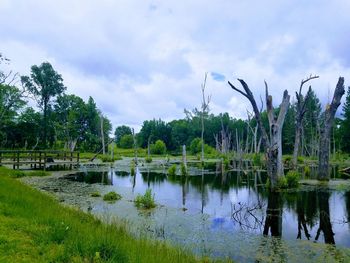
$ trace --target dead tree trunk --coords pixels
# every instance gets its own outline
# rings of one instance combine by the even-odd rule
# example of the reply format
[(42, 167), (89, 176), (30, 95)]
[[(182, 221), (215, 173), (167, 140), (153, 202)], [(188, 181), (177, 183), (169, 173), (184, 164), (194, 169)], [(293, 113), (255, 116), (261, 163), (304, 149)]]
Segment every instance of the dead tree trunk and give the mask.
[(271, 185), (271, 188), (274, 189), (277, 185), (278, 179), (284, 174), (283, 170), (282, 153), (282, 129), (284, 121), (289, 105), (290, 96), (288, 94), (287, 90), (284, 91), (283, 98), (280, 108), (279, 115), (275, 117), (274, 109), (272, 103), (272, 97), (268, 93), (268, 87), (265, 81), (266, 93), (266, 103), (269, 122), (270, 130), (270, 137), (268, 136), (266, 131), (263, 125), (261, 117), (261, 112), (258, 108), (254, 97), (251, 91), (246, 83), (242, 80), (238, 79), (244, 89), (244, 92), (234, 86), (229, 82), (228, 83), (233, 89), (241, 94), (247, 98), (250, 102), (253, 108), (255, 116), (260, 132), (263, 146), (265, 150), (266, 157), (267, 163), (267, 170)]
[(331, 130), (333, 126), (335, 113), (341, 102), (341, 99), (345, 92), (344, 83), (344, 78), (340, 76), (338, 81), (331, 104), (326, 106), (326, 109), (324, 115), (324, 122), (321, 128), (320, 140), (319, 145), (319, 153), (318, 176), (318, 180), (329, 180), (329, 160), (330, 140)]
[(296, 127), (295, 138), (293, 156), (293, 167), (296, 167), (297, 163), (297, 158), (299, 154), (300, 145), (302, 130), (302, 124), (303, 118), (306, 112), (305, 106), (310, 95), (311, 89), (311, 85), (304, 99), (302, 92), (303, 85), (309, 81), (313, 79), (319, 78), (319, 76), (314, 75), (316, 76), (309, 75), (311, 76), (306, 79), (301, 81), (299, 92), (296, 92), (297, 106), (296, 111), (297, 109), (296, 116)]
[(202, 97), (202, 105), (201, 110), (202, 108), (201, 119), (201, 162), (204, 162), (204, 116), (206, 112), (208, 109), (210, 101), (210, 97), (209, 95), (206, 99), (205, 96), (205, 92), (207, 76), (207, 72), (206, 71), (203, 84), (201, 85)]

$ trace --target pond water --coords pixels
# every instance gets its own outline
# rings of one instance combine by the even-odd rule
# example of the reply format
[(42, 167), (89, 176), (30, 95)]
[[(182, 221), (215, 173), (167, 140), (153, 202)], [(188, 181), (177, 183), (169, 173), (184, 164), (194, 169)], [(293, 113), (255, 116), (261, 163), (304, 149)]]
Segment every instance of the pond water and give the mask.
[[(122, 194), (123, 200), (110, 205), (102, 201), (92, 203), (92, 212), (105, 218), (115, 215), (130, 222), (134, 227), (133, 232), (143, 231), (151, 233), (153, 237), (167, 240), (175, 244), (185, 245), (197, 254), (218, 257), (229, 257), (240, 262), (268, 262), (273, 259), (279, 261), (302, 262), (319, 260), (329, 262), (345, 261), (350, 258), (350, 231), (349, 227), (350, 213), (350, 191), (344, 190), (338, 191), (320, 187), (303, 186), (298, 189), (279, 193), (269, 193), (265, 187), (267, 173), (256, 171), (242, 172), (236, 171), (224, 172), (219, 169), (207, 169), (195, 176), (170, 176), (159, 170), (140, 167), (135, 176), (131, 176), (128, 172), (111, 168), (104, 171), (86, 171), (61, 177), (60, 180), (75, 182), (81, 182), (98, 186), (100, 191), (105, 192), (114, 190)], [(135, 208), (131, 202), (137, 194), (143, 194), (148, 188), (152, 189), (158, 207), (151, 211), (141, 211)]]

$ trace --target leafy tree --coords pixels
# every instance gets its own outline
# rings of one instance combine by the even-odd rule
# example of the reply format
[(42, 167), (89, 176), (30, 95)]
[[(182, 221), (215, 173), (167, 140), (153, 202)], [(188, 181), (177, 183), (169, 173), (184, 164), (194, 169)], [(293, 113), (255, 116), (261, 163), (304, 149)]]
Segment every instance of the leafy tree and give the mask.
[(118, 146), (120, 146), (120, 142), (121, 138), (125, 135), (132, 135), (132, 131), (130, 127), (124, 125), (116, 127), (114, 134), (115, 136), (115, 142), (116, 142)]
[(39, 107), (43, 110), (43, 146), (46, 147), (47, 134), (48, 124), (48, 112), (49, 106), (51, 99), (63, 93), (66, 89), (63, 84), (63, 80), (60, 74), (55, 71), (50, 63), (44, 61), (40, 66), (34, 65), (31, 68), (31, 76), (22, 76), (21, 79), (22, 83), (35, 98), (37, 102)]
[(126, 134), (122, 136), (119, 143), (119, 147), (124, 149), (128, 149), (132, 148), (134, 143), (133, 136), (132, 134)]
[(348, 87), (347, 92), (346, 98), (345, 102), (343, 106), (343, 111), (342, 115), (343, 119), (341, 122), (340, 128), (341, 144), (341, 149), (345, 152), (350, 153), (350, 87)]
[(138, 140), (137, 140), (141, 147), (147, 147), (149, 139), (151, 139), (151, 141), (162, 140), (166, 145), (170, 145), (171, 143), (171, 128), (169, 124), (161, 120), (162, 119), (156, 120), (155, 119), (148, 121), (144, 121), (141, 129), (138, 135)]
[(308, 100), (307, 100), (305, 108), (306, 108), (306, 112), (303, 121), (303, 130), (304, 130), (302, 138), (302, 144), (303, 148), (302, 151), (305, 155), (316, 156), (316, 150), (318, 146), (318, 141), (320, 130), (321, 107), (321, 104), (315, 92), (311, 89)]
[(23, 99), (23, 94), (17, 87), (8, 85), (0, 84), (0, 129), (5, 122), (13, 119), (18, 113), (18, 112), (26, 103)]

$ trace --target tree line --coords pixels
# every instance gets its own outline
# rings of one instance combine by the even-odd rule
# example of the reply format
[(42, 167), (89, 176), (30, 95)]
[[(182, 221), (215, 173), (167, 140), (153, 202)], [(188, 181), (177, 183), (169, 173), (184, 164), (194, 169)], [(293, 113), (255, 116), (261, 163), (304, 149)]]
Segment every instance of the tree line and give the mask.
[[(262, 152), (261, 143), (259, 144), (261, 135), (256, 131), (257, 124), (252, 113), (247, 112), (247, 119), (239, 119), (231, 117), (228, 113), (223, 113), (216, 115), (206, 111), (204, 119), (205, 132), (204, 135), (204, 143), (219, 151), (224, 151), (222, 144), (223, 139), (227, 139), (226, 147), (231, 151), (237, 152), (250, 153)], [(142, 125), (140, 131), (136, 136), (138, 145), (143, 148), (147, 148), (148, 143), (154, 143), (158, 140), (162, 140), (166, 145), (167, 149), (172, 152), (181, 152), (181, 148), (184, 144), (190, 146), (192, 141), (201, 137), (201, 111), (195, 108), (194, 110), (184, 110), (184, 118), (166, 122), (160, 119), (145, 120)], [(308, 98), (305, 104), (305, 113), (301, 125), (300, 153), (302, 156), (317, 157), (319, 149), (319, 143), (322, 115), (322, 105), (314, 90), (311, 87), (308, 92)], [(331, 137), (331, 153), (350, 153), (350, 133), (348, 132), (350, 128), (350, 89), (348, 88), (345, 102), (342, 108), (342, 113), (336, 117)], [(286, 113), (285, 120), (282, 131), (282, 144), (283, 154), (293, 154), (296, 132), (297, 101), (292, 101)], [(124, 148), (133, 148), (132, 128), (123, 125), (116, 127), (114, 134), (118, 146)], [(263, 126), (268, 130), (269, 124), (267, 111), (265, 109), (261, 114)], [(279, 107), (273, 110), (278, 113)]]
[[(49, 148), (73, 150), (78, 149), (84, 151), (98, 151), (101, 147), (101, 137), (102, 131), (107, 139), (112, 129), (111, 121), (98, 109), (92, 97), (86, 102), (78, 96), (66, 94), (62, 76), (56, 72), (50, 63), (45, 62), (38, 66), (32, 65), (30, 76), (20, 76), (10, 71), (8, 72), (0, 71), (0, 147), (10, 149), (18, 148), (25, 149), (45, 149)], [(8, 64), (9, 60), (0, 54), (0, 64)], [(28, 101), (34, 101), (37, 105), (36, 109), (28, 105)]]

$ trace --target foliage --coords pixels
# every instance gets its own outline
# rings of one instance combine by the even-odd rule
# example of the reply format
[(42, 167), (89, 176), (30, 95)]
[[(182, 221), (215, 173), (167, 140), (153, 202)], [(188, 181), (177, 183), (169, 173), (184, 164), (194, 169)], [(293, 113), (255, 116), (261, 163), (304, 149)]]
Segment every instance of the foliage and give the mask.
[(165, 154), (166, 152), (166, 147), (165, 143), (161, 140), (157, 140), (155, 143), (150, 146), (151, 153), (154, 154)]
[(119, 143), (119, 147), (125, 149), (129, 149), (133, 148), (134, 142), (133, 135), (131, 134), (125, 134), (127, 135), (123, 135), (120, 139)]
[(145, 162), (147, 163), (151, 163), (152, 161), (152, 157), (148, 156), (145, 158)]
[(121, 195), (113, 191), (112, 191), (108, 193), (103, 196), (103, 200), (106, 201), (116, 201), (121, 199), (122, 197)]
[(167, 171), (169, 173), (167, 174), (173, 176), (177, 174), (176, 173), (177, 168), (176, 164), (174, 164), (170, 166)]
[(298, 182), (300, 178), (300, 176), (299, 172), (298, 172), (294, 170), (290, 170), (290, 172), (289, 170), (285, 177), (287, 181), (287, 184), (289, 188), (294, 188), (298, 186)]
[(38, 105), (43, 111), (43, 146), (46, 147), (47, 132), (49, 119), (48, 116), (50, 104), (50, 100), (54, 97), (63, 93), (66, 89), (63, 83), (62, 76), (55, 71), (50, 63), (44, 61), (40, 66), (34, 65), (31, 68), (31, 76), (22, 76), (21, 80), (23, 84), (30, 93), (36, 98)]
[(132, 135), (132, 131), (130, 127), (123, 125), (121, 126), (116, 127), (114, 134), (115, 138), (115, 141), (120, 148), (120, 144), (121, 138), (125, 135)]
[(2, 262), (117, 262), (137, 262), (141, 260), (147, 262), (197, 262), (198, 259), (179, 248), (173, 248), (162, 242), (145, 239), (137, 239), (129, 234), (125, 223), (115, 221), (109, 225), (103, 223), (95, 217), (78, 210), (60, 205), (57, 200), (39, 191), (33, 189), (17, 181), (6, 176), (11, 170), (0, 168), (0, 202), (1, 206), (0, 217), (0, 232), (1, 236), (0, 249), (0, 257)]
[(341, 121), (340, 128), (341, 145), (341, 149), (345, 152), (350, 152), (350, 105), (350, 87), (348, 87), (345, 102), (343, 106), (343, 115), (342, 113), (343, 120)]
[(256, 166), (261, 167), (262, 165), (262, 158), (261, 154), (257, 153), (254, 153), (253, 155), (252, 162), (253, 160), (253, 165)]
[(311, 174), (311, 170), (309, 166), (304, 166), (304, 174), (306, 178), (310, 178)]
[(106, 163), (104, 162), (113, 162), (118, 159), (122, 159), (120, 158), (112, 158), (111, 155), (107, 154), (103, 155), (99, 155), (99, 157), (102, 161), (102, 162)]
[(156, 205), (154, 199), (154, 195), (152, 195), (152, 193), (151, 189), (147, 189), (144, 195), (142, 195), (138, 194), (134, 200), (136, 207), (140, 208), (150, 209), (156, 207)]
[[(191, 154), (196, 155), (194, 154), (199, 154), (201, 152), (202, 142), (200, 138), (194, 138), (191, 142), (190, 146), (190, 150)], [(208, 145), (209, 144), (204, 144), (204, 150), (205, 154), (214, 154), (216, 153), (215, 149)]]
[(13, 170), (10, 172), (8, 172), (9, 176), (16, 178), (19, 178), (28, 176), (33, 177), (41, 177), (50, 175), (52, 174), (46, 171), (41, 171), (41, 170), (25, 172), (20, 170)]
[(300, 175), (297, 171), (293, 170), (289, 170), (286, 175), (279, 178), (278, 183), (278, 188), (284, 189), (285, 188), (294, 188), (298, 187), (298, 183), (299, 181)]

